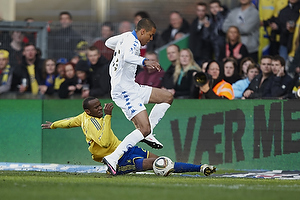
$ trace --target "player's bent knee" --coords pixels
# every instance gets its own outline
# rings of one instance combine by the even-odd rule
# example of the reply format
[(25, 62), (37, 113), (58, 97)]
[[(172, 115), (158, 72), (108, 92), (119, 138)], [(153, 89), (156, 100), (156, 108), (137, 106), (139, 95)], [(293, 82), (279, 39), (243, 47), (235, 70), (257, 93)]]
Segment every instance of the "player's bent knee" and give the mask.
[(151, 130), (150, 125), (146, 127), (140, 127), (140, 130), (141, 132), (144, 136), (145, 137), (151, 133)]

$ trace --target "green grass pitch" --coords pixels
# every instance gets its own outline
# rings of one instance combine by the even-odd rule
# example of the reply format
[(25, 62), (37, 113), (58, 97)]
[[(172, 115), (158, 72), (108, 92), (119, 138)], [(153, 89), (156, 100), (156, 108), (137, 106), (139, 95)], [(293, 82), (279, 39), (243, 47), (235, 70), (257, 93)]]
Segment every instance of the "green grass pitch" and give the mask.
[[(20, 200), (32, 200), (36, 199), (43, 200), (69, 200), (116, 199), (138, 199), (145, 200), (149, 199), (153, 200), (158, 199), (182, 199), (186, 200), (197, 199), (207, 199), (214, 200), (218, 199), (227, 200), (239, 199), (246, 200), (264, 200), (287, 199), (291, 200), (300, 198), (300, 180), (294, 180), (262, 179), (240, 178), (200, 177), (180, 176), (175, 174), (167, 177), (160, 177), (153, 174), (131, 174), (113, 177), (105, 174), (99, 174), (52, 172), (36, 172), (0, 171), (0, 200), (7, 200), (13, 199)], [(223, 174), (227, 172), (222, 170), (217, 172)]]

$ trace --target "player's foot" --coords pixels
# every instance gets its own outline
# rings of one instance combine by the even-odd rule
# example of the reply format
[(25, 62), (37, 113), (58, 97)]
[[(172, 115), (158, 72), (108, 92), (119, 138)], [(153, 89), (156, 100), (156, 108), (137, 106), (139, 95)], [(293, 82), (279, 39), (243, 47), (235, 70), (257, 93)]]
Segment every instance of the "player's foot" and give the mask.
[(107, 155), (106, 157), (103, 158), (103, 162), (106, 166), (107, 164), (108, 169), (107, 169), (110, 173), (111, 175), (115, 176), (117, 173), (116, 169), (117, 165), (117, 162), (109, 159)]
[(200, 173), (201, 172), (206, 176), (208, 176), (213, 173), (216, 172), (216, 167), (215, 167), (211, 165), (203, 164), (200, 169)]
[(143, 142), (147, 144), (151, 147), (157, 149), (161, 149), (163, 148), (163, 144), (158, 141), (154, 136), (153, 134), (149, 134), (146, 138), (145, 136), (145, 140), (144, 138), (141, 142)]

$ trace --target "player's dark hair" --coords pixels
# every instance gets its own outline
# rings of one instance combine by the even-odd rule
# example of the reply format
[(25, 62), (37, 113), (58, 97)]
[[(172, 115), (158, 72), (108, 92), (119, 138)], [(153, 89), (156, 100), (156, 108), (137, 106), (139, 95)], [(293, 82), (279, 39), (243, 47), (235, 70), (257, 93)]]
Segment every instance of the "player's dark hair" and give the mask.
[(89, 103), (91, 100), (98, 99), (95, 97), (88, 97), (84, 99), (82, 104), (83, 106), (84, 111), (85, 109), (89, 109), (89, 105), (90, 107)]
[(138, 31), (142, 29), (145, 29), (147, 31), (151, 31), (153, 27), (154, 28), (156, 29), (156, 25), (155, 24), (151, 19), (147, 18), (142, 18), (138, 23), (136, 29), (136, 31)]

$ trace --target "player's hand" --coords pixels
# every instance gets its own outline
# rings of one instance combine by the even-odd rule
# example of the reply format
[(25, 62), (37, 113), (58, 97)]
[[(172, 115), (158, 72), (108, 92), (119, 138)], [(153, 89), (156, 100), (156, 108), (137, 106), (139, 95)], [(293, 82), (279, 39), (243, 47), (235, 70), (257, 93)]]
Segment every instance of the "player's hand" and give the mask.
[(52, 129), (50, 127), (52, 124), (52, 122), (48, 121), (46, 121), (46, 124), (43, 124), (41, 125), (42, 129)]
[(159, 63), (155, 61), (145, 60), (144, 63), (147, 68), (150, 68), (158, 70), (156, 71), (161, 71), (161, 67)]
[(104, 109), (104, 113), (107, 115), (112, 115), (112, 111), (114, 107), (113, 103), (107, 103), (109, 104), (105, 104)]

